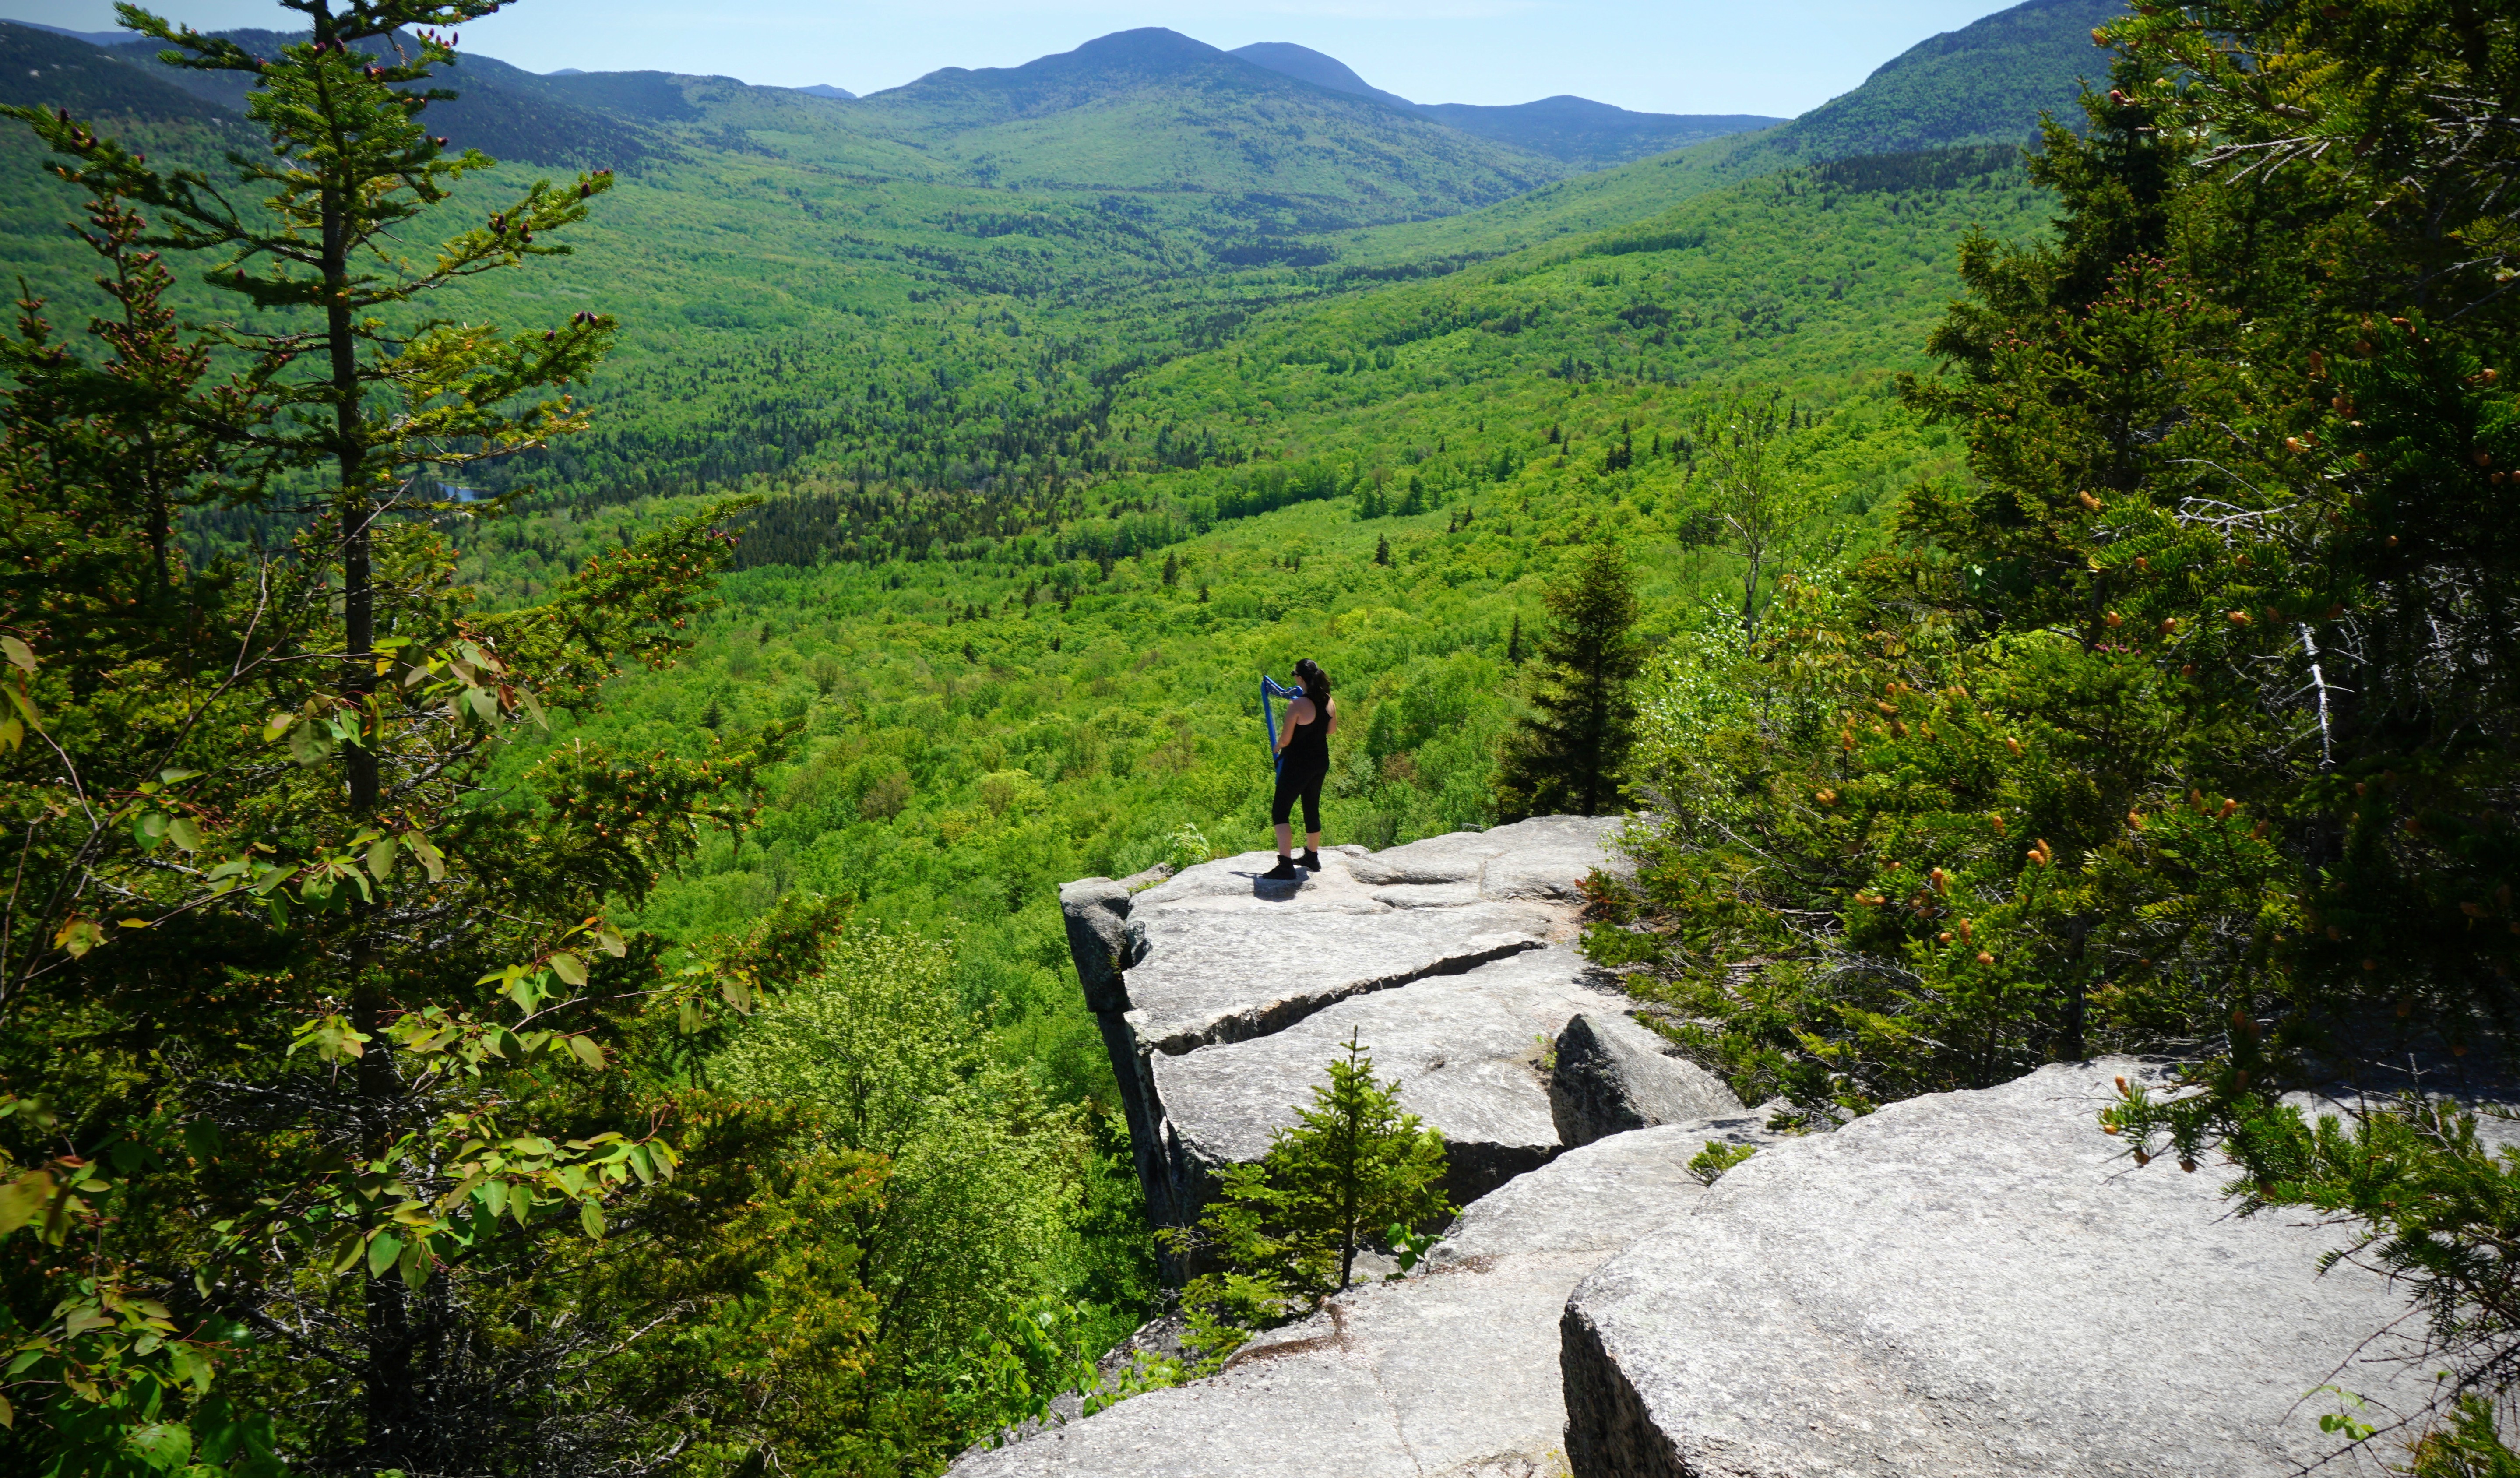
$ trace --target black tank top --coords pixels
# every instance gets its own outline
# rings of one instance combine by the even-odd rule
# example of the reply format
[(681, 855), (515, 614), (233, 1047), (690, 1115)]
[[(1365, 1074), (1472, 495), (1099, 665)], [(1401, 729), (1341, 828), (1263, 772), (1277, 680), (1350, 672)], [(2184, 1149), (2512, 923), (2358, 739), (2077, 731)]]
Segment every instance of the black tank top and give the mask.
[(1289, 767), (1300, 769), (1327, 768), (1328, 755), (1327, 739), (1330, 715), (1328, 700), (1316, 705), (1316, 718), (1312, 723), (1293, 725), (1291, 738), (1285, 748), (1285, 758)]

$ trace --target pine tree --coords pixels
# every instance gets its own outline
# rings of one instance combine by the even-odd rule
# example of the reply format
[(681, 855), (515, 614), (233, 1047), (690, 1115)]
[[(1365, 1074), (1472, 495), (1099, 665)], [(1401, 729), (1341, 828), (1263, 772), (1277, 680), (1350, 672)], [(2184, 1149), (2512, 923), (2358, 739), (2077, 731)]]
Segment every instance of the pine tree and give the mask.
[(1377, 565), (1388, 566), (1393, 562), (1387, 537), (1378, 537), (1372, 561)]
[[(467, 608), (430, 508), (446, 468), (536, 446), (581, 424), (561, 387), (592, 370), (612, 331), (594, 314), (514, 336), (416, 312), (447, 282), (544, 256), (608, 177), (539, 187), (434, 249), (416, 243), (419, 221), (483, 156), (453, 157), (418, 125), (448, 47), (412, 31), (480, 16), (486, 5), (291, 0), (313, 33), (263, 58), (123, 7), (120, 19), (209, 69), (248, 72), (261, 148), (229, 156), (244, 184), (161, 171), (73, 118), (18, 108), (88, 205), (122, 316), (62, 342), (29, 300), (0, 350), (0, 618), (10, 714), (0, 722), (0, 783), (22, 823), (17, 877), (0, 917), (0, 1242), (13, 1269), (0, 1321), (14, 1354), (0, 1465), (12, 1471), (268, 1473), (275, 1442), (328, 1472), (471, 1470), (565, 1423), (595, 1467), (690, 1440), (659, 1426), (742, 1418), (723, 1382), (642, 1332), (721, 1296), (707, 1273), (648, 1304), (597, 1286), (737, 1213), (765, 1142), (676, 1088), (674, 1063), (758, 996), (813, 967), (832, 916), (799, 899), (762, 943), (715, 951), (688, 980), (663, 976), (661, 944), (606, 922), (746, 809), (755, 772), (788, 742), (780, 729), (691, 761), (578, 745), (530, 762), (546, 703), (588, 711), (626, 664), (666, 659), (722, 555), (718, 504), (590, 560), (544, 605), (496, 614)], [(253, 501), (275, 472), (314, 491), (316, 510), (280, 551), (187, 570), (180, 522), (189, 506)], [(213, 255), (207, 281), (246, 310), (186, 339), (163, 312), (143, 244)], [(633, 1349), (690, 1395), (668, 1413), (626, 1401), (594, 1366)], [(591, 1253), (613, 1221), (641, 1232)]]
[(1508, 640), (1506, 658), (1509, 665), (1519, 666), (1524, 659), (1525, 653), (1523, 649), (1522, 622), (1518, 611), (1513, 618)]
[(1552, 620), (1526, 682), (1528, 709), (1504, 742), (1495, 789), (1501, 817), (1508, 822), (1560, 811), (1598, 816), (1618, 805), (1635, 714), (1631, 686), (1642, 668), (1642, 652), (1630, 634), (1640, 609), (1635, 580), (1622, 548), (1605, 538), (1589, 545), (1575, 569), (1551, 586), (1546, 599)]
[(1441, 1224), (1455, 1210), (1439, 1185), (1447, 1166), (1444, 1137), (1399, 1106), (1400, 1083), (1375, 1081), (1371, 1053), (1354, 1031), (1342, 1056), (1328, 1064), (1328, 1084), (1314, 1087), (1312, 1105), (1298, 1110), (1298, 1124), (1278, 1130), (1263, 1161), (1227, 1168), (1220, 1197), (1205, 1211), (1197, 1234), (1172, 1234), (1176, 1246), (1205, 1248), (1222, 1264), (1221, 1270), (1192, 1280), (1183, 1296), (1209, 1349), (1238, 1343), (1245, 1325), (1279, 1316), (1296, 1301), (1316, 1301), (1350, 1284), (1358, 1251), (1393, 1226), (1414, 1232)]

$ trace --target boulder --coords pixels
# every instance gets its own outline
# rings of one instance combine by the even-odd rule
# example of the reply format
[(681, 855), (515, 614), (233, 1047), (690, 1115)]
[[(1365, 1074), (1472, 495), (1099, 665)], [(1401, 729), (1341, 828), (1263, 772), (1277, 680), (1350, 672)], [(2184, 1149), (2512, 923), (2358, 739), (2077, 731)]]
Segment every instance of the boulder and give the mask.
[(1674, 1055), (1666, 1040), (1620, 1012), (1576, 1014), (1557, 1037), (1548, 1092), (1557, 1137), (1568, 1146), (1586, 1144), (1611, 1134), (1653, 1126), (1744, 1113), (1746, 1109), (1719, 1078), (1694, 1063)]
[(1293, 883), (1272, 883), (1263, 876), (1278, 862), (1274, 852), (1247, 853), (1195, 866), (1129, 899), (1123, 916), (1144, 932), (1144, 948), (1128, 966), (1127, 993), (1133, 1027), (1146, 1050), (1173, 1053), (1267, 1035), (1341, 999), (1462, 970), (1573, 934), (1580, 882), (1595, 869), (1611, 866), (1603, 841), (1618, 823), (1603, 818), (1541, 818), (1489, 831), (1447, 834), (1377, 854), (1353, 846), (1323, 849), (1321, 870)]
[(1750, 1127), (1700, 1125), (1618, 1135), (1565, 1155), (1466, 1210), (1418, 1274), (1350, 1290), (1314, 1318), (1257, 1338), (1214, 1378), (1144, 1395), (1003, 1449), (968, 1454), (950, 1470), (954, 1478), (1539, 1478), (1563, 1474), (1563, 1427), (1553, 1331), (1568, 1291), (1616, 1248), (1673, 1219), (1705, 1192), (1684, 1168), (1706, 1139), (1758, 1133)]
[(1228, 1164), (1255, 1162), (1266, 1153), (1275, 1131), (1291, 1125), (1354, 1032), (1372, 1053), (1377, 1079), (1399, 1081), (1401, 1106), (1445, 1134), (1450, 1167), (1445, 1187), (1462, 1205), (1555, 1157), (1562, 1147), (1538, 1063), (1549, 1043), (1576, 1012), (1616, 1013), (1620, 1000), (1590, 981), (1596, 972), (1571, 949), (1559, 947), (1526, 953), (1462, 973), (1341, 1001), (1271, 1035), (1150, 1060), (1151, 1081), (1166, 1126), (1174, 1203), (1201, 1204), (1217, 1170)]
[(2155, 1065), (2120, 1059), (2053, 1066), (2000, 1088), (1909, 1099), (1826, 1134), (1771, 1148), (1727, 1174), (1690, 1211), (1610, 1260), (1573, 1292), (1560, 1322), (1568, 1456), (1577, 1478), (2006, 1478), (2010, 1475), (2177, 1474), (2186, 1478), (2276, 1478), (2317, 1464), (2343, 1445), (2318, 1429), (2322, 1385), (2349, 1387), (2382, 1412), (2414, 1412), (2435, 1395), (2427, 1366), (2405, 1363), (2406, 1296), (2349, 1263), (2319, 1272), (2343, 1234), (2285, 1214), (2236, 1218), (2212, 1169), (2185, 1175), (2167, 1157), (2138, 1169), (2093, 1122), (2117, 1076), (2159, 1078)]
[[(1456, 833), (1374, 854), (1355, 845), (1323, 849), (1321, 868), (1293, 881), (1270, 881), (1274, 852), (1249, 853), (1120, 882), (1090, 878), (1061, 889), (1068, 937), (1087, 1004), (1096, 1013), (1116, 1077), (1150, 1215), (1163, 1227), (1194, 1223), (1215, 1167), (1241, 1152), (1217, 1147), (1245, 1129), (1283, 1122), (1328, 1059), (1327, 1044), (1303, 1040), (1301, 1071), (1272, 1085), (1263, 1071), (1216, 1066), (1177, 1075), (1170, 1064), (1211, 1051), (1268, 1040), (1343, 1002), (1459, 975), (1574, 938), (1581, 883), (1595, 869), (1614, 866), (1602, 847), (1617, 822), (1591, 818), (1543, 818), (1482, 833)], [(1516, 1066), (1513, 1094), (1446, 1106), (1462, 1144), (1460, 1188), (1473, 1193), (1545, 1159), (1558, 1147), (1545, 1099), (1526, 1064)], [(1170, 1124), (1161, 1078), (1212, 1087), (1215, 1105), (1185, 1130)], [(1516, 1027), (1518, 1053), (1533, 1033), (1561, 1027), (1565, 1013), (1552, 1009)], [(1468, 1061), (1502, 1062), (1489, 1040), (1501, 1018), (1487, 1015)], [(1509, 1099), (1510, 1139), (1488, 1123)], [(1163, 1252), (1167, 1276), (1187, 1276), (1187, 1265)], [(1557, 984), (1571, 982), (1573, 965), (1561, 950)], [(1457, 1064), (1447, 1086), (1467, 1084), (1469, 1068)], [(1604, 998), (1587, 998), (1578, 1008), (1604, 1007)]]

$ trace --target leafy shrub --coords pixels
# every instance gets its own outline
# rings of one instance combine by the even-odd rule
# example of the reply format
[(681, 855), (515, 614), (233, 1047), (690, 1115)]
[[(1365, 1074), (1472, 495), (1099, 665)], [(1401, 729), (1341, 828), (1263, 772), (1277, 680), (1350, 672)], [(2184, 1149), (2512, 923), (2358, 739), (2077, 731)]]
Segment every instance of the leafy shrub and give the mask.
[(726, 1089), (805, 1112), (811, 1133), (828, 1153), (878, 1157), (887, 1170), (883, 1196), (852, 1217), (845, 1232), (858, 1250), (857, 1273), (879, 1308), (869, 1379), (910, 1440), (947, 1452), (970, 1433), (1022, 1417), (1081, 1354), (1094, 1320), (1063, 1298), (1080, 1268), (1075, 1224), (1093, 1150), (1082, 1110), (1047, 1103), (1027, 1074), (989, 1058), (982, 1026), (963, 1007), (950, 945), (860, 927), (834, 944), (823, 974), (766, 1008), (711, 1064)]

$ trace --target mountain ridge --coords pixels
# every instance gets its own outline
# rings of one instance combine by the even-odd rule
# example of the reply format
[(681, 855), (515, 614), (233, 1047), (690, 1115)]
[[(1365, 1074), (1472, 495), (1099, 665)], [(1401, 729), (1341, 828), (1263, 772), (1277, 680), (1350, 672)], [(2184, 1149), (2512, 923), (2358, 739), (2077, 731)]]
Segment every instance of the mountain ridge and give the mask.
[(1187, 190), (1240, 197), (1263, 231), (1311, 233), (1373, 221), (1441, 216), (1509, 197), (1571, 172), (1566, 162), (1461, 132), (1362, 96), (1293, 78), (1164, 27), (1145, 27), (1100, 36), (1072, 50), (1003, 68), (944, 68), (840, 107), (847, 121), (960, 161), (992, 183), (1060, 189)]
[(1370, 84), (1339, 60), (1295, 43), (1268, 42), (1234, 49), (1232, 55), (1322, 87), (1357, 95), (1473, 135), (1581, 166), (1602, 167), (1666, 153), (1722, 136), (1773, 127), (1787, 120), (1766, 115), (1646, 113), (1563, 94), (1515, 105), (1420, 104)]
[(1374, 227), (1343, 240), (1342, 262), (1382, 270), (1410, 260), (1481, 256), (1650, 217), (1702, 194), (1803, 165), (1970, 145), (2022, 145), (2032, 138), (2042, 109), (2071, 116), (2079, 77), (2101, 68), (2089, 32), (2123, 10), (2119, 0), (2029, 0), (1920, 42), (1881, 65), (1859, 86), (1776, 128), (1718, 138), (1667, 155), (1561, 179), (1514, 199), (1456, 216)]
[(84, 115), (127, 117), (141, 120), (214, 123), (233, 117), (237, 112), (177, 85), (152, 63), (134, 64), (63, 28), (0, 20), (0, 104), (67, 108)]

